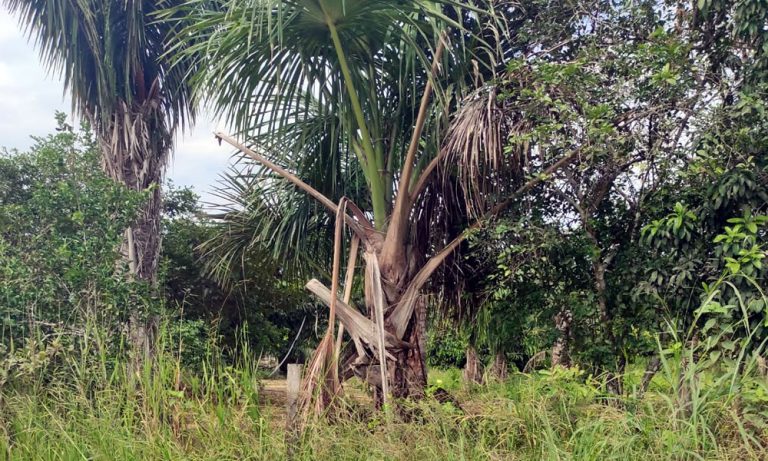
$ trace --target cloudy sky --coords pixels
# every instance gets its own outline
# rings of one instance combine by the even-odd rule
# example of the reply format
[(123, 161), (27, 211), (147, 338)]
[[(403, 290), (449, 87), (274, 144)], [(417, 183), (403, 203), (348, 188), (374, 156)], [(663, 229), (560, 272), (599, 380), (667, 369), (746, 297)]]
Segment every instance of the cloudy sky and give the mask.
[[(55, 76), (50, 76), (41, 65), (36, 52), (23, 35), (17, 20), (0, 6), (0, 147), (26, 149), (33, 143), (29, 135), (42, 136), (52, 132), (55, 126), (54, 111), (70, 112), (70, 102), (64, 95), (62, 82)], [(192, 131), (178, 140), (173, 160), (168, 172), (169, 178), (177, 185), (191, 186), (205, 199), (210, 198), (209, 193), (219, 174), (224, 171), (230, 159), (231, 149), (219, 147), (211, 134), (217, 125), (204, 116)]]

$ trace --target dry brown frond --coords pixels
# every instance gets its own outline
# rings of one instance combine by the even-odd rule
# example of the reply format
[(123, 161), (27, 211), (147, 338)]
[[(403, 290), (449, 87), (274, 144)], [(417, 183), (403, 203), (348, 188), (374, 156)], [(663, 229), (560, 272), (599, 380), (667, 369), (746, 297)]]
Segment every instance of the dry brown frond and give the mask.
[(465, 100), (453, 119), (444, 143), (445, 159), (442, 164), (443, 170), (454, 169), (464, 193), (465, 203), (471, 216), (481, 216), (493, 202), (509, 185), (513, 180), (521, 177), (523, 169), (527, 161), (527, 149), (510, 148), (508, 141), (511, 133), (522, 130), (525, 126), (517, 122), (513, 107), (506, 105), (499, 97), (499, 89), (494, 86), (486, 86), (476, 91)]

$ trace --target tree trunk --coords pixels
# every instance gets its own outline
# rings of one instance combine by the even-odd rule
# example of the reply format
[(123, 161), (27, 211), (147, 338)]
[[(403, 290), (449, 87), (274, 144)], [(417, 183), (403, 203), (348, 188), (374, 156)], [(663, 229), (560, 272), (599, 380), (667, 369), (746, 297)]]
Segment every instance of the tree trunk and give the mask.
[(497, 380), (502, 381), (506, 380), (508, 376), (508, 369), (507, 358), (506, 354), (502, 351), (497, 351), (494, 357), (494, 361), (490, 371), (490, 376)]
[(483, 383), (483, 367), (480, 361), (474, 346), (471, 345), (466, 348), (466, 362), (463, 374), (464, 381), (468, 383), (481, 384)]
[(768, 362), (765, 358), (761, 356), (756, 357), (758, 374), (761, 378), (765, 379), (768, 379)]
[(613, 347), (614, 343), (615, 345), (611, 323), (611, 317), (607, 305), (605, 273), (607, 264), (600, 259), (601, 257), (597, 255), (597, 260), (593, 265), (593, 269), (595, 289), (598, 305), (598, 310), (601, 326), (605, 333), (606, 337)]
[[(138, 212), (136, 219), (126, 231), (121, 251), (128, 264), (131, 277), (154, 285), (160, 258), (161, 240), (161, 218), (162, 206), (161, 185), (173, 141), (164, 120), (160, 105), (159, 81), (155, 81), (143, 99), (132, 104), (119, 103), (109, 127), (92, 120), (93, 126), (101, 126), (98, 130), (104, 171), (114, 180), (134, 191), (150, 193), (147, 200)], [(148, 319), (146, 313), (133, 310), (129, 317), (129, 337), (137, 367), (147, 357), (152, 355), (153, 333), (152, 323), (157, 319)]]
[[(678, 384), (677, 407), (678, 417), (682, 419), (686, 419), (690, 417), (692, 413), (693, 390), (692, 387), (698, 384), (698, 376), (696, 372), (696, 364), (698, 357), (696, 350), (698, 343), (698, 339), (695, 335), (688, 343), (686, 348), (683, 351), (683, 356), (681, 360)], [(691, 351), (689, 359), (686, 349)]]
[(606, 390), (609, 394), (617, 396), (623, 395), (623, 378), (621, 373), (609, 372), (608, 371), (606, 381)]
[[(136, 220), (127, 231), (122, 247), (122, 252), (128, 263), (131, 274), (138, 279), (151, 283), (155, 283), (160, 259), (161, 243), (162, 198), (159, 177), (157, 182), (153, 182), (150, 187), (153, 187), (148, 200), (140, 210)], [(145, 189), (133, 189), (139, 191)]]
[[(393, 316), (396, 307), (402, 303), (405, 290), (411, 281), (415, 265), (413, 261), (400, 259), (393, 262), (380, 262), (381, 252), (377, 250), (378, 245), (367, 243), (366, 266), (375, 261), (380, 265), (381, 288), (383, 293), (385, 308), (384, 324), (386, 333), (389, 337), (403, 339), (405, 347), (389, 344), (385, 350), (389, 355), (386, 366), (388, 387), (391, 395), (394, 399), (423, 398), (427, 381), (426, 352), (426, 299), (420, 295), (416, 298), (413, 311), (403, 330), (399, 331), (397, 321)], [(377, 405), (383, 404), (382, 385), (378, 355), (369, 352), (365, 358), (358, 355), (356, 375), (363, 376), (374, 387), (374, 400)], [(369, 318), (376, 325), (374, 302), (375, 284), (371, 279), (371, 272), (366, 269), (364, 289)], [(376, 257), (372, 258), (369, 252), (377, 252)]]
[[(618, 350), (617, 342), (612, 327), (612, 316), (608, 307), (606, 291), (607, 287), (605, 278), (606, 270), (616, 253), (614, 248), (605, 258), (599, 253), (593, 265), (594, 280), (597, 299), (600, 324), (606, 341), (614, 351)], [(606, 381), (606, 389), (608, 393), (615, 395), (623, 395), (623, 374), (625, 366), (624, 359), (620, 358), (617, 370), (612, 370), (608, 371)]]
[(644, 372), (639, 391), (639, 395), (638, 398), (642, 398), (642, 397), (647, 391), (654, 376), (657, 374), (661, 367), (661, 360), (659, 356), (654, 356), (648, 363)]
[(551, 363), (552, 367), (561, 366), (566, 367), (570, 366), (570, 359), (568, 355), (568, 341), (571, 335), (571, 327), (573, 316), (570, 309), (564, 308), (554, 317), (555, 327), (559, 334), (552, 349), (551, 358)]
[(406, 333), (405, 340), (414, 347), (405, 349), (396, 356), (397, 360), (394, 365), (394, 378), (392, 382), (392, 393), (394, 398), (423, 398), (427, 380), (426, 355), (426, 301), (422, 296), (417, 304), (411, 326)]
[[(127, 260), (131, 276), (151, 284), (155, 283), (159, 264), (161, 245), (161, 218), (162, 200), (160, 184), (161, 177), (157, 177), (148, 186), (143, 188), (141, 179), (133, 177), (123, 183), (133, 190), (140, 191), (152, 187), (148, 200), (139, 211), (138, 215), (133, 225), (126, 230), (121, 252)], [(147, 312), (138, 312), (135, 305), (129, 317), (129, 339), (132, 351), (132, 366), (134, 371), (139, 371), (144, 361), (150, 359), (154, 354), (155, 330), (153, 324), (157, 322), (157, 318), (149, 318)], [(138, 168), (137, 164), (132, 168)]]

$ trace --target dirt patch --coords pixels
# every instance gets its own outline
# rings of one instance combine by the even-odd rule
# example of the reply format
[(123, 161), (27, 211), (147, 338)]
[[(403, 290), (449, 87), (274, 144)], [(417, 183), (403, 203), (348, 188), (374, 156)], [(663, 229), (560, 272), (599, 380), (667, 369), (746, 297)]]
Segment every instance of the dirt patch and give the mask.
[(263, 380), (260, 385), (259, 400), (262, 405), (274, 407), (285, 407), (287, 403), (287, 382), (285, 379)]

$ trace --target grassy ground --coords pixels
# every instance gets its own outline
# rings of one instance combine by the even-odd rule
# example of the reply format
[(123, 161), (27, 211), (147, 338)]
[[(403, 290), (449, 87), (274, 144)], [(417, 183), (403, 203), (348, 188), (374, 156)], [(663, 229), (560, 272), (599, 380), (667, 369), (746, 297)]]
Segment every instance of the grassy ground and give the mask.
[[(441, 404), (433, 399), (406, 405), (411, 421), (385, 420), (358, 391), (352, 395), (357, 415), (312, 423), (294, 449), (294, 460), (623, 460), (768, 459), (766, 434), (744, 417), (744, 403), (705, 379), (694, 389), (690, 415), (679, 412), (672, 378), (661, 372), (643, 399), (607, 400), (593, 380), (577, 370), (513, 375), (505, 382), (467, 388), (461, 383), (459, 370), (431, 371), (430, 391), (441, 388), (451, 391), (460, 405)], [(283, 383), (274, 380), (257, 384), (253, 372), (224, 367), (179, 379), (178, 371), (170, 367), (150, 375), (118, 378), (113, 375), (73, 381), (44, 380), (4, 388), (0, 394), (0, 459), (19, 460), (194, 460), (286, 459)], [(630, 396), (636, 376), (627, 376)]]

